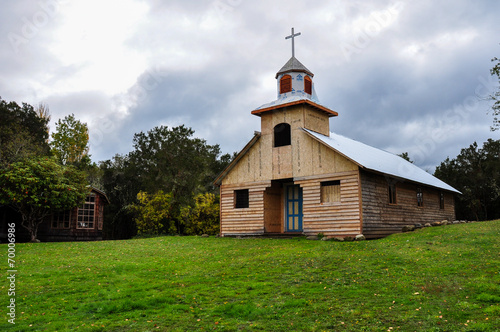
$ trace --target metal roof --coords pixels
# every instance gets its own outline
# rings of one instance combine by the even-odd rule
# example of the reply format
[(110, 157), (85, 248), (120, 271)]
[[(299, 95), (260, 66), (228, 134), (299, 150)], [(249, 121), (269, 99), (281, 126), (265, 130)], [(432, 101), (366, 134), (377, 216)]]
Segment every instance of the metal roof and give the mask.
[(365, 144), (334, 133), (330, 133), (330, 137), (303, 128), (303, 130), (314, 138), (333, 149), (359, 166), (364, 169), (380, 173), (426, 185), (457, 193), (461, 193), (459, 191), (413, 164), (398, 156), (389, 152), (375, 148)]
[(312, 77), (315, 75), (308, 69), (298, 60), (293, 56), (292, 56), (282, 68), (277, 72), (276, 77), (277, 79), (280, 74), (281, 74), (289, 72), (302, 72), (306, 73)]

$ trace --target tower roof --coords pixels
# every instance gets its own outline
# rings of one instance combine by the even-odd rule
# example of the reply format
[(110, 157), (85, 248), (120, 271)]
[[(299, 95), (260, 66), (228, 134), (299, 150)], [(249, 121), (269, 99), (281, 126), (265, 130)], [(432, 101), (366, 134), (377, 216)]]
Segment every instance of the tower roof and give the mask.
[(315, 75), (308, 69), (298, 60), (293, 56), (292, 56), (284, 66), (277, 72), (276, 77), (277, 79), (280, 74), (282, 74), (290, 72), (303, 72), (307, 74), (312, 77)]

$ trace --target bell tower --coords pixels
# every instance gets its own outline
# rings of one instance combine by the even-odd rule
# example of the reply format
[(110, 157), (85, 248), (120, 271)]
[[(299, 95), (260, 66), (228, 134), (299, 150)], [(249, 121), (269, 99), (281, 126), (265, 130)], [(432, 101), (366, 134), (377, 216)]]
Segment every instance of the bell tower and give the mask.
[(315, 91), (313, 79), (314, 74), (307, 68), (295, 57), (294, 38), (301, 35), (301, 33), (295, 33), (292, 27), (291, 34), (284, 39), (292, 39), (292, 56), (276, 74), (277, 84), (277, 99), (269, 103), (262, 105), (250, 113), (261, 117), (261, 129), (262, 135), (271, 134), (277, 128), (284, 128), (292, 133), (296, 129), (305, 128), (329, 136), (329, 118), (338, 115), (338, 113), (320, 104)]

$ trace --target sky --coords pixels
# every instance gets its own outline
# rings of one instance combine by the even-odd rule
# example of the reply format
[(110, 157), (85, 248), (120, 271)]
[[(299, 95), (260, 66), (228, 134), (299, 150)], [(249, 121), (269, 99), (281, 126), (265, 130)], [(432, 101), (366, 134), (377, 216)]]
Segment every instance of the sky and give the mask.
[(55, 122), (71, 114), (89, 126), (91, 159), (97, 163), (133, 151), (133, 135), (161, 125), (172, 127), (184, 124), (210, 144), (219, 144), (223, 153), (239, 152), (260, 128), (260, 118), (251, 114), (252, 110), (277, 98), (275, 73), (291, 58), (291, 40), (285, 40), (293, 28), (302, 34), (295, 38), (295, 55), (314, 75), (315, 89), (321, 104), (340, 114), (330, 119), (331, 131), (393, 153), (407, 152), (417, 165), (430, 172), (448, 157), (453, 158), (475, 141), (480, 145), (489, 138), (500, 139), (500, 131), (490, 131), (493, 120), (487, 96), (498, 90), (498, 82), (490, 74), (493, 56), (500, 57), (500, 2), (496, 0), (475, 1), (465, 0), (374, 1), (322, 0), (311, 1), (277, 0), (168, 0), (3, 0), (0, 15), (0, 97), (5, 100), (36, 105), (43, 103), (49, 107), (52, 118), (50, 130), (55, 130)]

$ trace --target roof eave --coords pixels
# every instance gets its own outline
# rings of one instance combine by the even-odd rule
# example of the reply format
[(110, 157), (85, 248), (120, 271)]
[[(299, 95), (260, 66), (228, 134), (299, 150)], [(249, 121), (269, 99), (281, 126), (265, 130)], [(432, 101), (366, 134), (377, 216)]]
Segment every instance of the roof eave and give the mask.
[(251, 112), (251, 114), (259, 116), (263, 113), (279, 109), (296, 105), (305, 104), (309, 105), (316, 109), (325, 113), (330, 117), (338, 116), (338, 113), (314, 102), (310, 100), (306, 99), (302, 99), (302, 100), (295, 101), (283, 104), (275, 105), (261, 109), (257, 109)]

